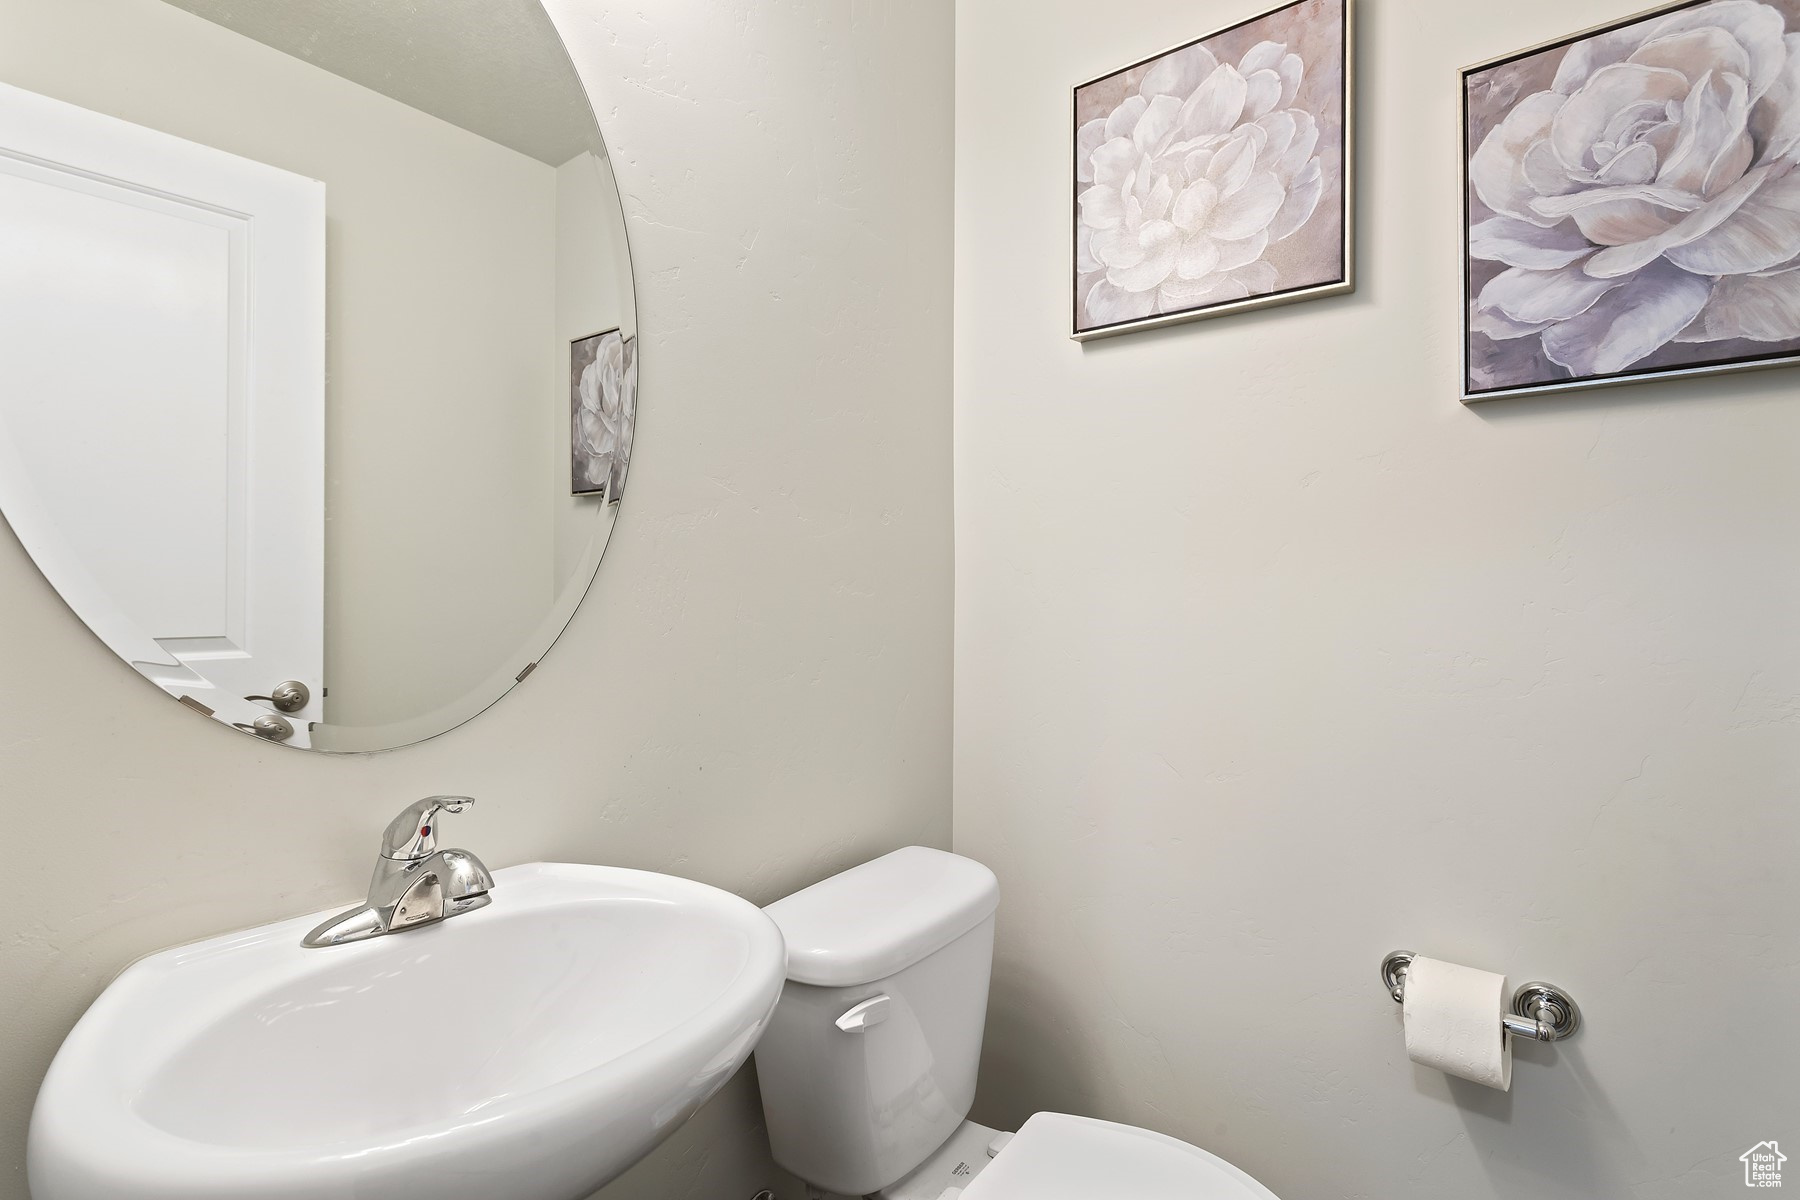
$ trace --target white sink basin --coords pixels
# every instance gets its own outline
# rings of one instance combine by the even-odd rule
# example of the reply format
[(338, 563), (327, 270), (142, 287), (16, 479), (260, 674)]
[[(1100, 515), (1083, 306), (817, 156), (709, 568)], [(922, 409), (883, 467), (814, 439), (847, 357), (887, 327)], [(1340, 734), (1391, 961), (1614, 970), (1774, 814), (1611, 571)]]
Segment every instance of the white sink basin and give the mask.
[(303, 950), (299, 941), (323, 913), (156, 953), (129, 967), (99, 998), (63, 1043), (39, 1094), (29, 1135), (29, 1179), (35, 1200), (583, 1200), (649, 1151), (733, 1075), (759, 1039), (783, 985), (784, 953), (779, 930), (754, 905), (718, 889), (663, 875), (593, 866), (536, 864), (497, 871), (492, 905), (436, 925), (337, 947)]

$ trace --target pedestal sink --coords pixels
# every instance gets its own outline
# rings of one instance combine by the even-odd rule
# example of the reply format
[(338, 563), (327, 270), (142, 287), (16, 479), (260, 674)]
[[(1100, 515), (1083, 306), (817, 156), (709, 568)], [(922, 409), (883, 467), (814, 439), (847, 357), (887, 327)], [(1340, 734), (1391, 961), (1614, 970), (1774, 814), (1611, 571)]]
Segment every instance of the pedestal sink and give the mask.
[(103, 993), (65, 1041), (41, 1089), (31, 1125), (28, 1159), (33, 1200), (581, 1200), (643, 1156), (723, 1084), (750, 1054), (778, 998), (785, 970), (781, 935), (756, 906), (720, 890), (668, 876), (594, 866), (536, 864), (497, 871), (492, 905), (434, 926), (324, 949), (302, 949), (300, 940), (322, 913), (160, 952), (133, 964)]

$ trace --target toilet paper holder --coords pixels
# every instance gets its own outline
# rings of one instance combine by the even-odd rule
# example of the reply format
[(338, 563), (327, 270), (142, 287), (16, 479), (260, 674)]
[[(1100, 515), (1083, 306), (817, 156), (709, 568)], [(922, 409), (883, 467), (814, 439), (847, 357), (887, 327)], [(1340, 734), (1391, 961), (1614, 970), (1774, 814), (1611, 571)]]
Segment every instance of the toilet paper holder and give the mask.
[[(1538, 980), (1520, 985), (1511, 998), (1511, 1011), (1502, 1016), (1502, 1027), (1512, 1035), (1548, 1042), (1560, 1041), (1573, 1035), (1581, 1026), (1580, 1010), (1568, 993), (1553, 985)], [(1403, 1003), (1406, 975), (1416, 953), (1409, 951), (1393, 951), (1384, 958), (1381, 965), (1382, 981), (1395, 1003)]]

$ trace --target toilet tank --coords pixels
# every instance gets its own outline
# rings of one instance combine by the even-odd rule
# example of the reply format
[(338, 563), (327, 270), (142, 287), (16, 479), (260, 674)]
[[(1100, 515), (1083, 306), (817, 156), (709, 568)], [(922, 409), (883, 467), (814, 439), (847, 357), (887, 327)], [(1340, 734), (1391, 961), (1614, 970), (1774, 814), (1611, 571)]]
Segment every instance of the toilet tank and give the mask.
[(818, 1189), (856, 1197), (893, 1184), (926, 1160), (961, 1125), (972, 1103), (986, 1012), (998, 886), (992, 871), (970, 859), (923, 847), (907, 847), (825, 880), (766, 908), (787, 939), (788, 981), (755, 1056), (772, 1153), (777, 1163)]

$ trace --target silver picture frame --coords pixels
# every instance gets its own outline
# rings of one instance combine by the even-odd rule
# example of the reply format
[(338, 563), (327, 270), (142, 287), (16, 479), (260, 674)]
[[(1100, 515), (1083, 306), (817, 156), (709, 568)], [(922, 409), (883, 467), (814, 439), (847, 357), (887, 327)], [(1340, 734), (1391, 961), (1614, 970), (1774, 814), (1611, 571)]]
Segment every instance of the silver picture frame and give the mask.
[(1461, 260), (1459, 269), (1461, 338), (1459, 395), (1465, 406), (1496, 400), (1564, 394), (1641, 383), (1732, 374), (1800, 364), (1800, 350), (1683, 366), (1632, 367), (1618, 373), (1481, 389), (1472, 388), (1474, 331), (1470, 326), (1475, 296), (1471, 250), (1472, 216), (1471, 160), (1470, 77), (1484, 72), (1656, 18), (1706, 4), (1710, 0), (1673, 0), (1567, 34), (1543, 40), (1524, 48), (1467, 65), (1458, 72), (1458, 136), (1462, 213), (1460, 222)]
[[(1340, 0), (1342, 11), (1342, 53), (1341, 216), (1342, 226), (1340, 278), (1326, 282), (1309, 284), (1176, 312), (1162, 313), (1085, 329), (1081, 327), (1081, 281), (1079, 241), (1079, 203), (1072, 195), (1068, 266), (1071, 340), (1083, 342), (1353, 292), (1356, 286), (1356, 68), (1356, 0)], [(1083, 89), (1273, 16), (1308, 0), (1289, 1), (1074, 84), (1069, 91), (1069, 140), (1071, 169), (1079, 168), (1079, 95)]]

